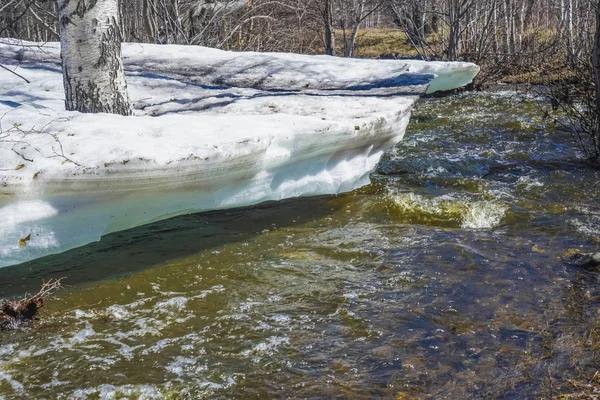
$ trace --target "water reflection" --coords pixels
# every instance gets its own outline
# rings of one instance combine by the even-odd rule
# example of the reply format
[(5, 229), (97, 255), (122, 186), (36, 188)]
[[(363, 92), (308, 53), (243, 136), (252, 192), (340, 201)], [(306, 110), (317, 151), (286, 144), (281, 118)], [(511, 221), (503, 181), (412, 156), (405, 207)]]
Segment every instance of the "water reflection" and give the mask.
[(271, 229), (319, 219), (331, 213), (334, 209), (328, 204), (330, 198), (326, 196), (266, 203), (253, 207), (210, 212), (179, 217), (133, 229), (116, 233), (103, 237), (102, 241), (77, 249), (14, 266), (0, 269), (0, 297), (9, 297), (38, 289), (40, 275), (46, 279), (57, 278), (67, 275), (71, 284), (76, 284), (116, 277), (160, 265), (171, 260), (211, 250), (232, 242), (244, 241)]

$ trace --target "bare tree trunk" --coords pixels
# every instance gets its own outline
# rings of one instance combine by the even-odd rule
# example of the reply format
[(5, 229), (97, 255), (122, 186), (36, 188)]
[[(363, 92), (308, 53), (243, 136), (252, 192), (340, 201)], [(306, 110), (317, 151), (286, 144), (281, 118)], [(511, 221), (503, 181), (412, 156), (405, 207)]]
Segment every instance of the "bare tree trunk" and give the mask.
[[(173, 35), (173, 43), (180, 43), (184, 40), (184, 36), (181, 33), (182, 29), (179, 0), (171, 0), (171, 4), (173, 12), (173, 24), (174, 28)], [(241, 29), (240, 32), (241, 34)]]
[(155, 42), (155, 32), (152, 19), (152, 15), (153, 13), (149, 5), (149, 0), (142, 0), (144, 25), (147, 37), (150, 42)]
[(53, 38), (57, 38), (59, 37), (58, 33), (39, 16), (33, 9), (34, 8), (29, 8), (27, 11), (33, 18), (35, 20), (41, 25), (44, 27), (45, 38), (47, 38), (49, 32), (53, 35)]
[(457, 60), (460, 49), (460, 25), (459, 21), (453, 21), (449, 28), (450, 28), (449, 34), (448, 51), (448, 60), (453, 61)]
[(332, 23), (333, 17), (333, 8), (331, 0), (325, 0), (325, 11), (324, 15), (325, 29), (325, 51), (327, 55), (334, 56), (335, 54), (335, 40)]
[(353, 17), (353, 27), (349, 37), (348, 38), (346, 43), (345, 52), (344, 56), (350, 58), (348, 57), (352, 57), (357, 35), (360, 27), (361, 22), (363, 18), (364, 8), (364, 4), (362, 1), (358, 9)]
[(360, 23), (357, 23), (353, 28), (347, 40), (347, 41), (345, 49), (344, 56), (348, 58), (352, 57), (354, 48), (355, 46), (356, 38), (358, 34)]
[(461, 26), (461, 5), (460, 1), (454, 1), (450, 3), (448, 12), (449, 18), (449, 32), (447, 52), (447, 56), (450, 61), (456, 61), (460, 52)]
[(497, 0), (493, 0), (492, 5), (493, 8), (492, 13), (492, 20), (493, 18), (492, 27), (492, 40), (493, 50), (496, 62), (498, 62), (499, 58), (498, 56), (499, 54), (499, 50), (498, 35), (497, 33), (498, 31)]
[(509, 37), (510, 49), (510, 54), (515, 56), (516, 50), (515, 25), (515, 19), (514, 0), (507, 0), (507, 7), (509, 22), (510, 33)]
[(593, 71), (595, 87), (596, 118), (595, 131), (593, 135), (594, 149), (596, 161), (600, 161), (600, 1), (596, 1), (596, 21), (593, 50)]
[(418, 30), (419, 38), (421, 43), (424, 43), (426, 34), (426, 19), (425, 8), (421, 9), (418, 9), (419, 13), (416, 17), (419, 22)]
[(105, 112), (131, 116), (132, 110), (128, 97), (121, 55), (121, 31), (119, 25), (119, 9), (117, 0), (98, 0), (94, 2), (83, 0), (58, 0), (63, 78), (65, 93), (65, 105), (67, 110), (94, 113)]
[(438, 11), (437, 0), (433, 0), (435, 1), (432, 4), (431, 27), (431, 31), (434, 33), (438, 33), (439, 25), (439, 18)]
[(519, 14), (519, 26), (518, 41), (518, 45), (519, 53), (522, 49), (523, 39), (524, 28), (525, 24), (526, 6), (526, 1), (522, 0), (521, 8)]
[(573, 38), (573, 25), (572, 0), (566, 0), (565, 19), (565, 25), (567, 45), (568, 61), (573, 64), (575, 57)]
[(510, 23), (509, 16), (509, 9), (508, 4), (509, 0), (503, 0), (504, 23), (502, 39), (503, 45), (503, 51), (505, 55), (505, 58), (510, 55), (509, 40)]

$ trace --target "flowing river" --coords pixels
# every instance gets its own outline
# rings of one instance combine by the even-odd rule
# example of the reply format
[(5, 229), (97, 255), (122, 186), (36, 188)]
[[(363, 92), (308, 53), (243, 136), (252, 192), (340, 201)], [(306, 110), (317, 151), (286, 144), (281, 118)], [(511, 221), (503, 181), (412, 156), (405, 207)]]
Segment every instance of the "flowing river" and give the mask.
[(551, 128), (542, 120), (544, 101), (512, 92), (464, 94), (420, 101), (404, 141), (384, 157), (370, 186), (345, 195), (298, 199), (246, 208), (189, 215), (110, 235), (98, 243), (18, 266), (0, 269), (0, 297), (11, 297), (37, 291), (43, 279), (66, 276), (65, 289), (49, 300), (35, 329), (2, 333), (0, 340), (0, 399), (119, 399), (123, 398), (160, 399), (269, 399), (273, 398), (350, 399), (480, 398), (491, 399), (551, 398), (561, 393), (576, 393), (600, 385), (600, 322), (599, 272), (567, 265), (563, 260), (576, 252), (600, 252), (600, 172), (579, 161), (569, 134)]

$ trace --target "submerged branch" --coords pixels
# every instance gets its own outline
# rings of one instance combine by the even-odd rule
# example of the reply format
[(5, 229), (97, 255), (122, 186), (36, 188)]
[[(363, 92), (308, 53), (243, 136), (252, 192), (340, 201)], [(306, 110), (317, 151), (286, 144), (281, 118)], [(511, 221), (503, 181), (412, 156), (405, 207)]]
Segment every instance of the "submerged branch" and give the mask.
[(52, 279), (47, 282), (44, 282), (39, 292), (31, 296), (18, 300), (0, 300), (0, 331), (17, 329), (30, 326), (35, 319), (39, 309), (43, 307), (45, 299), (53, 293), (62, 288), (62, 281), (64, 278)]

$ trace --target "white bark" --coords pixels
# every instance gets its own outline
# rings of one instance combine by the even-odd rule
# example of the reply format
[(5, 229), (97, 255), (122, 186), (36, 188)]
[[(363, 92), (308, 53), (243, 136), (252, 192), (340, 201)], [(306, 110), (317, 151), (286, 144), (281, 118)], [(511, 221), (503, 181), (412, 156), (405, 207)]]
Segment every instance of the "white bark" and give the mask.
[(119, 16), (118, 0), (58, 0), (61, 44), (61, 54), (65, 95), (65, 105), (67, 110), (95, 113), (101, 112), (131, 115), (132, 111), (128, 96), (121, 57), (121, 31), (119, 25)]
[(335, 38), (333, 30), (333, 7), (332, 0), (325, 0), (323, 17), (324, 21), (325, 33), (325, 51), (327, 55), (334, 56), (335, 54)]
[(567, 0), (566, 3), (565, 27), (566, 33), (567, 41), (568, 61), (573, 62), (575, 57), (573, 37), (573, 7), (572, 0)]
[(510, 28), (510, 24), (509, 9), (508, 4), (510, 0), (505, 0), (502, 2), (503, 8), (503, 15), (504, 23), (502, 36), (503, 50), (505, 57), (510, 55), (509, 38)]
[(352, 20), (353, 26), (352, 31), (346, 43), (346, 45), (344, 57), (352, 57), (355, 45), (356, 40), (360, 26), (362, 19), (363, 21), (364, 6), (364, 2), (360, 1), (358, 5), (358, 10), (354, 11)]
[(600, 0), (595, 2), (596, 9), (595, 12), (595, 29), (593, 49), (592, 54), (593, 72), (595, 87), (595, 96), (596, 116), (595, 131), (592, 137), (593, 141), (594, 153), (597, 161), (600, 161)]

